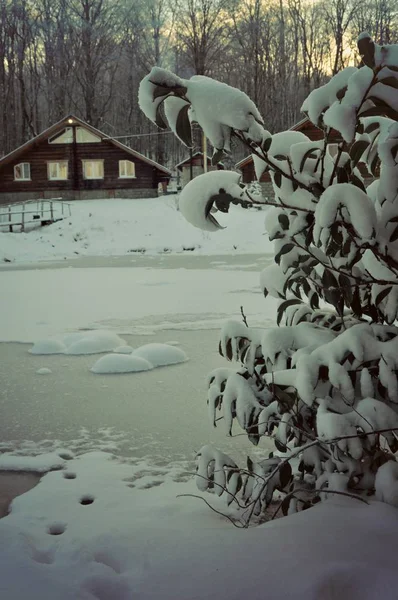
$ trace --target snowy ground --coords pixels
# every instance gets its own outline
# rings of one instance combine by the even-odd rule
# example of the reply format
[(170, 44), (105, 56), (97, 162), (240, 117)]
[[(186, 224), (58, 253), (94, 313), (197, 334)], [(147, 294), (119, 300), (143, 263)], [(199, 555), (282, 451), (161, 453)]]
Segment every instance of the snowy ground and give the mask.
[(222, 225), (228, 223), (228, 227), (215, 235), (196, 229), (188, 224), (176, 208), (177, 194), (162, 197), (142, 200), (81, 201), (72, 203), (72, 217), (54, 224), (25, 233), (0, 233), (0, 262), (9, 261), (20, 263), (54, 260), (63, 260), (80, 256), (119, 256), (140, 254), (185, 253), (199, 253), (204, 255), (227, 254), (269, 253), (273, 249), (264, 233), (264, 210), (245, 210), (240, 207), (232, 206), (229, 214), (218, 213), (217, 217)]
[[(398, 582), (396, 567), (398, 510), (375, 502), (368, 506), (352, 499), (336, 498), (303, 513), (251, 530), (237, 530), (226, 519), (210, 511), (202, 500), (180, 495), (198, 493), (192, 481), (193, 455), (201, 443), (213, 442), (228, 453), (236, 440), (239, 456), (250, 448), (244, 437), (226, 440), (222, 428), (213, 431), (207, 422), (204, 378), (210, 369), (226, 364), (217, 353), (217, 327), (227, 318), (240, 319), (240, 308), (243, 304), (250, 325), (270, 325), (276, 311), (271, 299), (264, 300), (258, 286), (258, 271), (270, 261), (270, 245), (262, 235), (264, 212), (239, 211), (230, 215), (230, 227), (210, 237), (188, 226), (174, 207), (173, 197), (150, 201), (82, 202), (74, 205), (72, 220), (26, 234), (0, 234), (0, 256), (14, 262), (1, 268), (0, 348), (0, 472), (42, 472), (42, 479), (35, 488), (14, 500), (10, 515), (0, 521), (0, 600), (135, 600), (263, 599), (282, 600), (354, 600), (395, 599)], [(119, 334), (133, 349), (149, 342), (171, 342), (187, 354), (189, 361), (140, 373), (97, 375), (89, 370), (101, 355), (31, 355), (28, 351), (37, 340), (59, 339), (69, 332), (94, 332), (101, 328)], [(206, 495), (216, 508), (227, 511), (222, 500)], [(196, 249), (183, 251), (184, 243)]]

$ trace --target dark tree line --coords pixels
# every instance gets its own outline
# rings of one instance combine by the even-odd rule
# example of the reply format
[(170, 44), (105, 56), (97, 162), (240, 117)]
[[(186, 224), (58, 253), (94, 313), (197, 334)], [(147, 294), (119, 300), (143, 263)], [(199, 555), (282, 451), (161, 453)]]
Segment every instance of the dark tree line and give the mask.
[(142, 135), (157, 132), (143, 117), (137, 102), (138, 83), (154, 64), (168, 68), (186, 78), (194, 74), (210, 76), (240, 88), (250, 96), (259, 108), (271, 132), (286, 129), (299, 119), (301, 103), (311, 90), (325, 82), (334, 73), (355, 60), (355, 40), (360, 31), (366, 30), (380, 43), (392, 43), (398, 40), (398, 8), (394, 0), (321, 0), (309, 3), (301, 0), (5, 0), (0, 0), (0, 157), (70, 112), (74, 113), (110, 135), (115, 136), (147, 155), (171, 167), (183, 157), (184, 151), (171, 135)]

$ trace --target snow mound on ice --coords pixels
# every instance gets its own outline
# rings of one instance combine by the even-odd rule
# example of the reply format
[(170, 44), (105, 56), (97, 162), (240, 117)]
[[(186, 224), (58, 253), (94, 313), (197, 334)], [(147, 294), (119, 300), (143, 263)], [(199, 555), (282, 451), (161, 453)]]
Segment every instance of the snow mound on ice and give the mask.
[(143, 358), (151, 363), (155, 367), (165, 366), (179, 363), (187, 361), (188, 358), (184, 351), (174, 346), (160, 343), (150, 343), (140, 347), (133, 352), (134, 356)]
[(80, 355), (93, 354), (113, 351), (114, 349), (122, 346), (125, 347), (125, 341), (116, 334), (105, 330), (95, 330), (68, 334), (58, 339), (48, 339), (37, 341), (29, 351), (30, 353), (39, 355), (42, 354), (61, 354)]
[(42, 368), (40, 368), (35, 372), (40, 375), (50, 374), (52, 373), (51, 369), (44, 367)]
[(89, 332), (85, 332), (67, 348), (67, 354), (79, 355), (80, 354), (91, 354), (112, 351), (119, 346), (124, 345), (124, 340), (114, 333), (106, 331), (91, 331)]
[(40, 355), (53, 354), (58, 354), (65, 353), (67, 349), (63, 342), (58, 340), (45, 339), (37, 341), (29, 351), (32, 354)]
[(153, 365), (147, 360), (138, 356), (134, 356), (130, 354), (117, 354), (113, 353), (102, 357), (95, 363), (91, 369), (92, 372), (98, 374), (108, 374), (127, 373), (145, 371), (153, 369)]
[(122, 345), (124, 346), (119, 346), (113, 349), (113, 352), (119, 354), (130, 354), (133, 352), (134, 348), (128, 345)]

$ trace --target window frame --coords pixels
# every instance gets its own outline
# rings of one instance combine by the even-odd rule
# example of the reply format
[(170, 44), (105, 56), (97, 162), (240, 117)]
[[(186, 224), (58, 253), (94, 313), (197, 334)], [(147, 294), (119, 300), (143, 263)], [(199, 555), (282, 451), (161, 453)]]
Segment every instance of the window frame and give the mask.
[[(67, 181), (69, 177), (69, 165), (67, 160), (60, 160), (56, 161), (50, 160), (52, 161), (47, 161), (47, 177), (48, 181)], [(58, 165), (58, 170), (57, 168), (58, 176), (56, 177), (51, 177), (50, 174), (50, 165)], [(61, 163), (66, 165), (66, 177), (61, 177), (59, 176), (60, 166)]]
[[(22, 162), (15, 165), (14, 166), (14, 181), (20, 182), (21, 181), (31, 181), (31, 174), (30, 163), (28, 162)], [(16, 168), (18, 167), (22, 167), (22, 177), (16, 177)], [(29, 177), (25, 177), (24, 174), (24, 168), (27, 164), (28, 168), (29, 174)]]
[[(128, 159), (120, 159), (118, 165), (119, 163), (119, 178), (122, 179), (136, 179), (135, 168), (135, 163), (132, 161)], [(123, 175), (121, 174), (121, 170), (122, 162), (126, 167), (125, 163), (128, 163), (133, 165), (134, 174), (132, 175)]]
[[(88, 181), (95, 180), (104, 180), (105, 174), (104, 163), (104, 159), (82, 159), (82, 169), (83, 179)], [(99, 176), (87, 177), (86, 172), (86, 163), (101, 163), (102, 165), (102, 176)]]

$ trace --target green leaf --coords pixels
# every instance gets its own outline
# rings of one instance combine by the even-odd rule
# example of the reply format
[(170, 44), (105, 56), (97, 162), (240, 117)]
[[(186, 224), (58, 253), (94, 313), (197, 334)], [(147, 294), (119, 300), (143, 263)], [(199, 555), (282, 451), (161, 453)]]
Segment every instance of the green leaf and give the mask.
[(337, 170), (337, 183), (347, 183), (351, 180), (350, 179), (349, 175), (345, 167), (338, 167)]
[(390, 76), (383, 79), (379, 79), (378, 82), (393, 88), (398, 89), (398, 79), (393, 76)]
[(279, 306), (277, 310), (277, 325), (279, 326), (280, 323), (282, 318), (283, 314), (287, 308), (294, 305), (303, 304), (301, 300), (292, 298), (282, 302)]
[(379, 166), (380, 162), (378, 155), (376, 154), (372, 161), (370, 166), (370, 170), (373, 176), (377, 177), (378, 175)]
[(309, 158), (317, 158), (317, 155), (313, 155), (312, 153), (317, 150), (319, 151), (319, 148), (315, 147), (313, 147), (311, 148), (305, 152), (303, 156), (300, 165), (299, 170), (300, 174), (303, 170), (305, 165), (306, 160)]
[(190, 121), (188, 115), (188, 111), (190, 107), (187, 103), (187, 105), (183, 106), (178, 115), (176, 123), (176, 131), (177, 135), (186, 146), (192, 147), (192, 143), (191, 126)]
[(154, 101), (157, 98), (169, 95), (171, 92), (170, 88), (158, 84), (157, 83), (152, 95)]
[(247, 469), (251, 474), (253, 471), (253, 462), (249, 456), (247, 456)]
[(276, 171), (273, 175), (275, 185), (279, 188), (281, 187), (282, 181), (282, 176), (280, 172), (278, 171)]
[(286, 453), (288, 449), (287, 446), (282, 443), (277, 439), (275, 437), (274, 442), (275, 446), (279, 452), (284, 453)]
[(351, 177), (351, 183), (363, 191), (366, 192), (366, 189), (364, 183), (354, 174), (352, 174)]
[(396, 241), (398, 238), (398, 226), (397, 226), (392, 233), (390, 237), (389, 241), (392, 242)]
[(353, 293), (352, 290), (351, 280), (345, 275), (341, 273), (338, 278), (339, 284), (339, 286), (342, 291), (345, 301), (349, 307), (352, 300)]
[(357, 286), (354, 290), (352, 299), (350, 305), (350, 307), (353, 311), (356, 316), (361, 317), (362, 315), (362, 311), (361, 300), (360, 296), (359, 289)]
[(371, 68), (374, 68), (375, 64), (374, 53), (375, 55), (375, 45), (373, 41), (370, 37), (365, 37), (359, 40), (358, 41), (358, 49), (364, 63), (366, 65)]
[(370, 142), (363, 140), (358, 140), (352, 145), (349, 152), (353, 168), (354, 167), (355, 167), (370, 144)]
[(155, 122), (156, 124), (160, 129), (167, 129), (168, 125), (167, 124), (163, 118), (160, 108), (161, 107), (161, 103), (157, 106)]
[(279, 476), (280, 484), (282, 489), (286, 488), (287, 486), (290, 482), (292, 478), (292, 470), (291, 466), (289, 462), (284, 462), (281, 466), (279, 470)]
[(338, 282), (336, 278), (333, 274), (332, 272), (327, 269), (325, 269), (322, 276), (322, 284), (325, 289), (333, 288), (337, 288), (339, 287)]
[(344, 86), (344, 87), (337, 91), (336, 96), (338, 100), (342, 100), (345, 95), (345, 94), (347, 90), (347, 86)]
[(266, 153), (268, 152), (272, 142), (272, 137), (269, 137), (263, 142), (262, 147), (263, 151)]
[(365, 110), (359, 114), (359, 118), (374, 116), (385, 116), (394, 120), (398, 120), (398, 112), (388, 106), (384, 106), (378, 105)]
[(389, 287), (381, 291), (377, 296), (375, 301), (375, 305), (377, 306), (388, 296), (392, 289), (392, 286), (389, 286)]
[(335, 222), (336, 223), (333, 223), (330, 229), (331, 235), (334, 241), (337, 245), (337, 246), (341, 247), (343, 243), (343, 236), (340, 229), (340, 224)]
[(391, 154), (394, 161), (396, 161), (396, 159), (398, 151), (398, 144), (391, 148)]
[(310, 305), (313, 310), (319, 309), (319, 297), (317, 293), (315, 292), (314, 291), (310, 299)]
[(376, 130), (380, 128), (380, 126), (379, 122), (373, 122), (364, 129), (364, 133), (369, 134)]
[(278, 216), (278, 220), (283, 230), (287, 230), (289, 227), (289, 219), (287, 215), (285, 214), (281, 214)]
[(288, 514), (290, 502), (292, 498), (291, 496), (287, 495), (283, 500), (281, 504), (281, 506), (282, 514), (285, 516), (289, 515)]
[(289, 252), (294, 248), (294, 244), (292, 243), (288, 243), (283, 246), (279, 252), (275, 257), (275, 259), (274, 259), (277, 264), (280, 264), (280, 260), (283, 255), (288, 253)]

